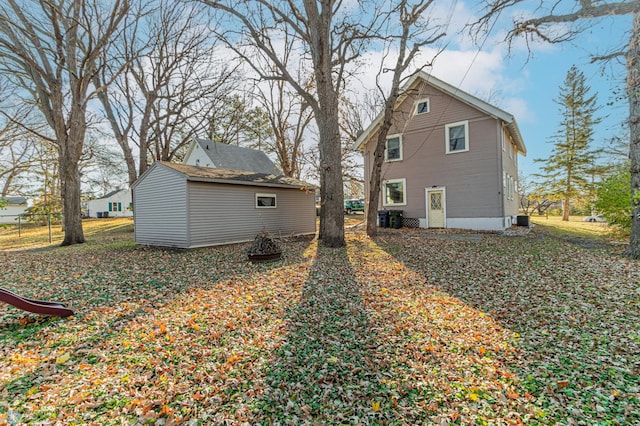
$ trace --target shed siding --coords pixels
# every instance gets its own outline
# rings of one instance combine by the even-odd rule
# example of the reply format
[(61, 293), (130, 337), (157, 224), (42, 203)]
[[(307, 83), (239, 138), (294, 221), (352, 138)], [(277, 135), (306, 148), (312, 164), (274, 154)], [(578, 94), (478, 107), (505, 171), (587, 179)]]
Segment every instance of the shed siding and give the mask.
[(187, 188), (186, 177), (165, 167), (152, 165), (153, 169), (134, 187), (134, 207), (135, 239), (136, 243), (172, 247), (188, 248), (187, 229), (187, 215), (186, 211), (187, 199)]
[[(403, 134), (403, 161), (382, 163), (382, 180), (406, 178), (407, 206), (387, 207), (404, 210), (404, 217), (426, 218), (425, 188), (436, 186), (446, 188), (446, 206), (447, 218), (490, 218), (503, 216), (501, 199), (502, 195), (502, 178), (499, 157), (500, 134), (497, 120), (433, 87), (423, 84), (415, 94), (406, 98), (395, 114), (396, 119), (389, 134), (399, 133)], [(445, 124), (468, 120), (469, 132), (469, 151), (449, 154), (445, 150)], [(371, 174), (372, 156), (377, 133), (374, 133), (367, 144), (365, 151), (366, 176)], [(415, 101), (429, 97), (430, 113), (414, 115)]]
[[(188, 206), (190, 228), (190, 246), (194, 247), (225, 244), (252, 240), (259, 233), (264, 230), (276, 236), (308, 234), (315, 234), (315, 197), (313, 191), (308, 192), (298, 189), (290, 189), (195, 182), (188, 182), (189, 193)], [(274, 209), (259, 209), (255, 207), (255, 193), (276, 194), (278, 206)]]

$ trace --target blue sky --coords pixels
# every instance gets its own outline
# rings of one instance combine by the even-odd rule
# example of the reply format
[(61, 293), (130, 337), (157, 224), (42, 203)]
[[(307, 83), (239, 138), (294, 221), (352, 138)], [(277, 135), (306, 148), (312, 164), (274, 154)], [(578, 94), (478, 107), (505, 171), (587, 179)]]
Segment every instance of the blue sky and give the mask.
[[(511, 16), (496, 25), (479, 55), (469, 58), (467, 75), (448, 81), (477, 96), (491, 101), (515, 116), (528, 149), (526, 157), (520, 157), (520, 170), (525, 176), (538, 172), (539, 164), (533, 161), (537, 158), (547, 158), (553, 147), (551, 139), (558, 129), (560, 121), (559, 107), (555, 102), (568, 70), (574, 63), (584, 74), (592, 92), (598, 94), (599, 115), (604, 119), (597, 127), (593, 145), (606, 145), (613, 135), (624, 135), (623, 123), (628, 114), (628, 108), (621, 96), (624, 92), (626, 72), (625, 65), (621, 58), (615, 61), (591, 63), (592, 56), (605, 54), (627, 44), (631, 25), (631, 17), (613, 17), (589, 22), (584, 32), (574, 41), (560, 45), (534, 44), (529, 52), (522, 40), (517, 41), (509, 54), (506, 44), (502, 42), (507, 25), (511, 22)], [(460, 53), (473, 50), (472, 46), (461, 36), (458, 42), (453, 42), (451, 46)], [(438, 77), (446, 79), (450, 73), (445, 65), (441, 71), (436, 63), (433, 73)], [(466, 11), (465, 5), (461, 3), (456, 6)], [(491, 66), (490, 60), (497, 62)]]

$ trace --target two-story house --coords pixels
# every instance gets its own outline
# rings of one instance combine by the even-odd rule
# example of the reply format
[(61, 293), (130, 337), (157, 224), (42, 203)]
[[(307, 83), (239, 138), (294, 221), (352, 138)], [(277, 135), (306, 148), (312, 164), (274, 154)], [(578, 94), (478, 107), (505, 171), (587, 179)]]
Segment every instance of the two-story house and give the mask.
[[(387, 137), (384, 161), (381, 172), (380, 210), (403, 210), (403, 226), (430, 228), (456, 228), (476, 230), (503, 230), (515, 223), (519, 205), (517, 189), (518, 154), (526, 155), (526, 148), (515, 119), (512, 115), (424, 72), (419, 72), (406, 83), (394, 110), (393, 124)], [(355, 147), (363, 152), (365, 172), (365, 194), (368, 198), (374, 150), (382, 118), (382, 112), (357, 139)]]

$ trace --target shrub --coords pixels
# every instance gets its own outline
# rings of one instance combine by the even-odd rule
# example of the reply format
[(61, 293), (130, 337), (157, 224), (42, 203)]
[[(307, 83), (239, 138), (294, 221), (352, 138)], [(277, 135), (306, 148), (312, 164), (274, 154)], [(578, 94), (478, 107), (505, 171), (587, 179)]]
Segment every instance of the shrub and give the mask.
[(595, 207), (598, 212), (606, 219), (609, 224), (618, 228), (625, 234), (630, 233), (632, 221), (632, 207), (629, 164), (626, 162), (615, 166), (610, 175), (602, 181), (596, 184), (596, 196)]

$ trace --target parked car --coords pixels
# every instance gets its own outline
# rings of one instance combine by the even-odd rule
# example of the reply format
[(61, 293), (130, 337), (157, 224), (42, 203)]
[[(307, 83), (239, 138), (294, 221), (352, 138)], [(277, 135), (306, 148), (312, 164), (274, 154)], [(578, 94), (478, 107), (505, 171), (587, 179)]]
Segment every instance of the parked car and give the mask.
[(606, 220), (600, 215), (592, 215), (584, 218), (583, 221), (588, 222), (606, 222)]
[(364, 212), (364, 204), (363, 200), (357, 199), (349, 199), (344, 201), (344, 213), (346, 214), (350, 214), (356, 212)]

